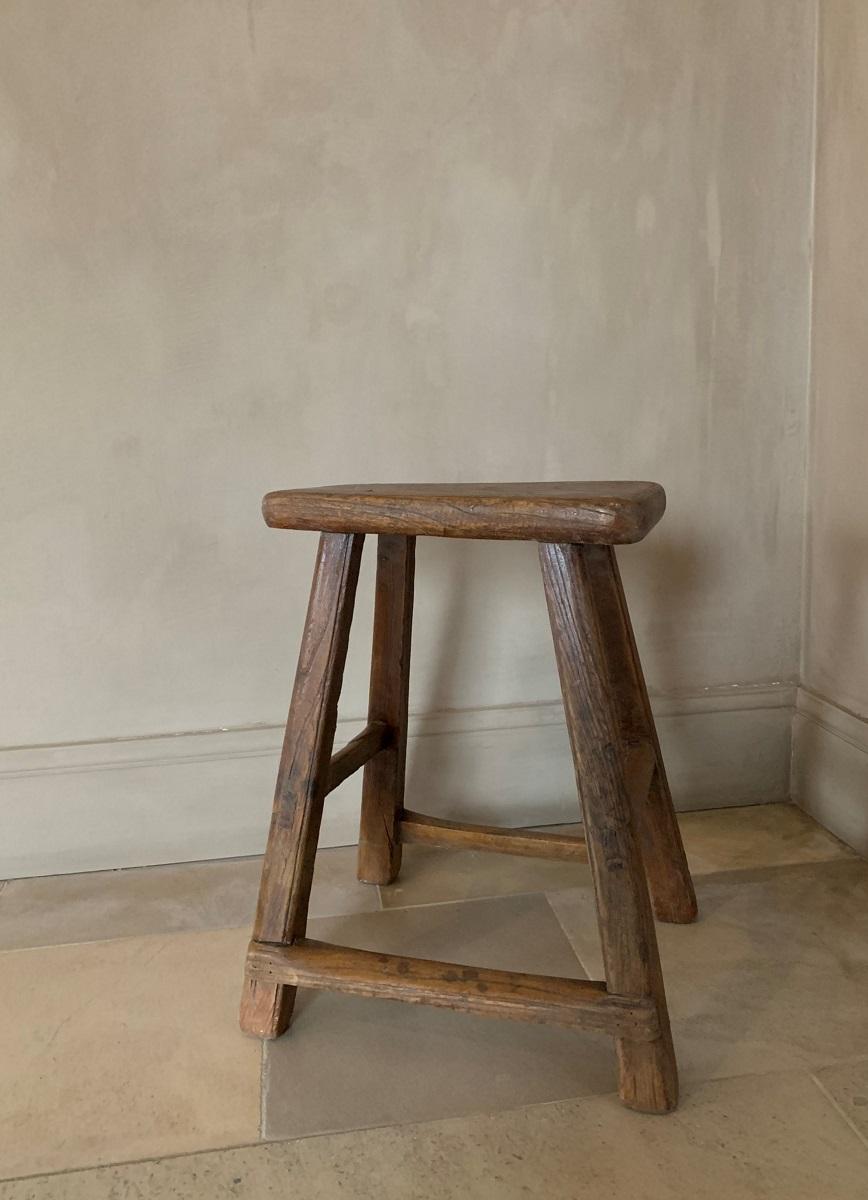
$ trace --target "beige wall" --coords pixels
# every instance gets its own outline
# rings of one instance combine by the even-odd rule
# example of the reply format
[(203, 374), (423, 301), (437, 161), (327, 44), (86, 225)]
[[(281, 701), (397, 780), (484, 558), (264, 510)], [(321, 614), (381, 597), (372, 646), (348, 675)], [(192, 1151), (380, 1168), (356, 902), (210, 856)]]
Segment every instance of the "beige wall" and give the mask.
[(868, 6), (860, 0), (824, 0), (822, 11), (816, 205), (809, 527), (809, 578), (804, 671), (806, 685), (860, 715), (868, 717), (868, 276)]
[[(591, 0), (575, 5), (408, 0), (224, 1), (6, 0), (0, 11), (4, 407), (2, 663), (4, 743), (41, 745), (278, 723), (284, 715), (313, 554), (313, 537), (267, 532), (257, 513), (260, 494), (271, 487), (360, 480), (658, 478), (668, 489), (671, 509), (657, 534), (622, 557), (652, 688), (670, 697), (791, 682), (797, 674), (808, 312), (810, 171), (815, 14), (813, 0)], [(427, 542), (421, 548), (412, 706), (420, 712), (553, 701), (558, 693), (532, 547)], [(345, 715), (364, 712), (368, 623), (361, 619), (348, 670)], [(47, 782), (37, 790), (45, 827), (52, 825)]]
[(795, 729), (794, 791), (797, 799), (849, 842), (868, 853), (868, 507), (868, 204), (868, 6), (861, 0), (822, 0), (820, 24), (810, 462), (803, 683)]

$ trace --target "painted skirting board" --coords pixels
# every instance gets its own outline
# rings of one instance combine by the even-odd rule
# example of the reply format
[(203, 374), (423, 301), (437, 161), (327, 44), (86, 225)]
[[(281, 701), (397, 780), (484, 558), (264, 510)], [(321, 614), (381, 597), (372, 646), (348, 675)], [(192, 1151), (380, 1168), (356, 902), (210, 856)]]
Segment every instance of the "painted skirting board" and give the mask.
[[(0, 810), (3, 820), (0, 879), (256, 854), (263, 850), (283, 729), (276, 726), (178, 734), (118, 741), (13, 749), (0, 752)], [(574, 820), (577, 812), (572, 766), (560, 701), (411, 716), (407, 784), (408, 805), (434, 815), (520, 826)], [(652, 701), (677, 807), (687, 809), (781, 801), (789, 796), (790, 736), (795, 690), (790, 684), (711, 689)], [(357, 774), (328, 797), (320, 844), (328, 847), (356, 842), (360, 778)], [(363, 728), (362, 720), (340, 721), (336, 745), (345, 743)]]
[(868, 721), (836, 705), (827, 699), (800, 687), (797, 694), (793, 733), (792, 799), (826, 828), (863, 855), (868, 856)]

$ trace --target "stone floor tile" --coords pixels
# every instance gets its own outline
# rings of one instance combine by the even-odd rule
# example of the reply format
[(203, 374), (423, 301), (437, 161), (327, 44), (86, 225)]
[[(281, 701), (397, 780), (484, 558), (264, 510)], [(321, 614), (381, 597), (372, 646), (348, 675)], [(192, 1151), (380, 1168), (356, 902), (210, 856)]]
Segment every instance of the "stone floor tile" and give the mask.
[(260, 1044), (238, 1033), (237, 1014), (246, 933), (240, 930), (138, 938), (9, 952), (0, 955), (0, 1178), (236, 1144), (257, 1138), (260, 1112)]
[(793, 804), (777, 803), (736, 808), (700, 811), (681, 814), (680, 822), (691, 871), (696, 874), (838, 860), (852, 860), (855, 856), (852, 851)]
[(577, 886), (591, 878), (586, 864), (538, 859), (476, 851), (454, 851), (418, 845), (404, 847), (402, 871), (395, 883), (381, 888), (383, 908), (392, 908), (534, 892), (548, 891)]
[[(295, 1018), (288, 1034), (267, 1046), (264, 1094), (265, 1131), (269, 1137), (289, 1137), (490, 1110), (527, 1103), (614, 1089), (615, 1061), (611, 1038), (571, 1030), (495, 1019), (401, 1003), (309, 991), (299, 993)], [(541, 896), (523, 896), (429, 906), (311, 922), (311, 935), (319, 940), (469, 964), (575, 977), (584, 975), (553, 915)]]
[[(12, 880), (0, 892), (0, 950), (195, 930), (250, 926), (255, 910), (262, 859), (258, 857)], [(355, 846), (321, 850), (317, 857), (310, 913), (316, 916), (380, 909), (378, 888), (357, 883), (355, 871)]]
[(128, 1165), (0, 1185), (0, 1200), (281, 1200), (510, 1200), (611, 1200), (612, 1196), (650, 1200), (863, 1200), (868, 1176), (868, 1150), (806, 1074), (788, 1073), (708, 1082), (695, 1088), (675, 1114), (651, 1118), (623, 1110), (610, 1096), (566, 1101), (494, 1114), (321, 1137)]
[[(700, 1078), (825, 1065), (868, 1053), (868, 864), (859, 859), (698, 877), (696, 882), (701, 916), (695, 925), (656, 925), (679, 1065), (684, 1078)], [(553, 893), (548, 897), (589, 976), (604, 977), (591, 887)]]

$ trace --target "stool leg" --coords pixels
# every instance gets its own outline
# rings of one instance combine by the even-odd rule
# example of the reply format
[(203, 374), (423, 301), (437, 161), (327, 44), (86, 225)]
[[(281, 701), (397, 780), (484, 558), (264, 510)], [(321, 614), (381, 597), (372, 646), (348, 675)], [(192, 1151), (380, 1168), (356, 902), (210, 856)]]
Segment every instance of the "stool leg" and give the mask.
[(648, 750), (650, 775), (636, 793), (631, 793), (642, 839), (642, 851), (656, 917), (664, 922), (689, 923), (697, 917), (696, 897), (673, 804), (615, 553), (612, 546), (587, 546), (583, 549), (588, 575), (591, 581), (600, 632), (605, 645), (613, 692), (620, 715), (623, 738), (627, 748), (645, 746)]
[[(336, 724), (337, 712), (364, 535), (325, 534), (321, 537), (280, 764), (254, 928), (254, 940), (287, 944), (304, 935), (324, 798)], [(295, 987), (245, 979), (239, 1020), (245, 1033), (268, 1038), (278, 1037), (289, 1025), (296, 991)]]
[(626, 1106), (650, 1113), (668, 1112), (677, 1105), (678, 1079), (651, 907), (632, 807), (624, 780), (621, 732), (612, 697), (605, 648), (596, 612), (586, 546), (568, 544), (540, 544), (540, 558), (577, 780), (583, 805), (586, 838), (595, 890), (607, 986), (614, 993), (655, 999), (662, 1034), (652, 1043), (616, 1038), (620, 1077), (619, 1094)]
[(415, 538), (395, 535), (380, 535), (378, 541), (373, 647), (368, 720), (388, 723), (392, 731), (393, 743), (369, 761), (364, 768), (358, 863), (358, 878), (364, 882), (387, 885), (397, 877), (401, 863), (400, 824), (404, 797), (411, 634), (414, 590)]

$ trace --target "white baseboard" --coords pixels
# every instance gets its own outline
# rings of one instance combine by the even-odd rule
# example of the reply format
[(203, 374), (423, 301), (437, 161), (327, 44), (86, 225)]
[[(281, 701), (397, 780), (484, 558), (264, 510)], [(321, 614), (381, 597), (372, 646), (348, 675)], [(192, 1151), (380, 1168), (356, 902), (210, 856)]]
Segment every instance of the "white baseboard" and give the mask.
[(868, 721), (839, 707), (830, 701), (803, 688), (798, 688), (793, 731), (793, 755), (792, 792), (794, 801), (826, 828), (862, 855), (868, 856)]
[[(257, 854), (263, 849), (282, 732), (279, 727), (258, 727), (80, 744), (13, 749), (0, 752), (0, 810), (3, 828), (0, 879)], [(407, 786), (408, 804), (430, 814), (509, 825), (535, 825), (573, 820), (577, 810), (571, 761), (560, 702), (419, 715), (411, 718)], [(718, 688), (653, 701), (661, 740), (678, 808), (687, 809), (779, 801), (788, 797), (790, 730), (795, 694), (792, 684)], [(320, 845), (342, 845), (356, 842), (360, 778), (357, 774), (328, 797)], [(336, 744), (343, 744), (362, 729), (363, 721), (341, 721)]]

